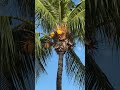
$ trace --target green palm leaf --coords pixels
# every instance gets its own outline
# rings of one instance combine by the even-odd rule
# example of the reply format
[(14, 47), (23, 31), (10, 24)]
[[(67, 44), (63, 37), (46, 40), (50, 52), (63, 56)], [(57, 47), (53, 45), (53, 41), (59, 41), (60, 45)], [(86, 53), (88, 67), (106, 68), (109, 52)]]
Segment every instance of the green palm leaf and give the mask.
[(50, 32), (50, 30), (52, 30), (56, 25), (58, 21), (56, 20), (58, 20), (57, 17), (58, 16), (57, 13), (58, 13), (56, 9), (51, 5), (52, 4), (45, 0), (36, 0), (35, 4), (36, 2), (35, 6), (36, 4), (35, 8), (36, 14), (36, 18), (37, 20), (41, 20), (41, 23), (40, 23), (46, 32)]
[(76, 83), (80, 84), (80, 86), (86, 85), (85, 84), (85, 67), (81, 62), (81, 61), (74, 51), (72, 49), (68, 49), (70, 50), (67, 50), (66, 55), (66, 71), (68, 76), (70, 76), (70, 78), (74, 78), (75, 82), (78, 82)]
[(77, 37), (79, 41), (84, 42), (85, 32), (85, 1), (84, 0), (78, 4), (75, 8), (76, 9), (72, 9), (74, 10), (68, 15), (68, 21), (67, 21), (69, 28), (72, 33), (74, 33), (74, 37), (76, 38)]
[[(35, 33), (35, 57), (36, 61), (34, 62), (38, 62), (40, 66), (37, 70), (37, 74), (38, 73), (36, 77), (38, 77), (40, 72), (42, 71), (45, 72), (45, 67), (47, 63), (47, 59), (49, 59), (49, 58), (52, 54), (52, 48), (47, 48), (49, 49), (44, 48), (41, 42), (40, 33)], [(36, 68), (37, 68), (37, 67), (36, 66)]]

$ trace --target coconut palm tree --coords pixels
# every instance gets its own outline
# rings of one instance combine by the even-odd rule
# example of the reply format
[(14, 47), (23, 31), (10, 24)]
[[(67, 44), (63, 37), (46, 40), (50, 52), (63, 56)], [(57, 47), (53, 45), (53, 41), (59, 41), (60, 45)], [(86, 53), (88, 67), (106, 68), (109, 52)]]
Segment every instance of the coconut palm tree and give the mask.
[[(81, 85), (84, 84), (85, 70), (84, 66), (81, 62), (79, 58), (76, 54), (73, 49), (74, 47), (75, 41), (77, 41), (77, 40), (83, 43), (84, 43), (84, 37), (85, 33), (84, 28), (85, 14), (84, 16), (85, 10), (85, 2), (84, 0), (82, 1), (76, 6), (74, 4), (71, 0), (36, 0), (35, 4), (36, 18), (37, 24), (42, 26), (43, 30), (43, 31), (45, 34), (41, 39), (39, 35), (37, 35), (38, 40), (37, 38), (36, 43), (39, 39), (39, 46), (37, 43), (36, 50), (36, 58), (39, 58), (39, 60), (44, 59), (46, 58), (41, 56), (44, 55), (46, 51), (47, 50), (51, 52), (51, 48), (53, 47), (58, 55), (59, 56), (58, 65), (57, 75), (56, 86), (56, 90), (62, 90), (62, 81), (63, 61), (63, 56), (66, 55), (66, 66), (67, 74), (71, 76), (71, 77), (75, 77), (75, 81), (76, 79)], [(42, 49), (41, 47), (42, 45)]]
[[(14, 90), (33, 90), (34, 88), (34, 1), (32, 0), (1, 0), (0, 3), (0, 11), (2, 12), (2, 8), (4, 10), (0, 17), (0, 57), (0, 83), (1, 89), (5, 90), (7, 89)], [(8, 16), (8, 15), (12, 15), (13, 16)]]
[(0, 48), (0, 59), (1, 57), (0, 65), (1, 67), (0, 72), (1, 73), (0, 75), (1, 77), (0, 78), (2, 82), (1, 83), (1, 88), (4, 89), (9, 89), (26, 90), (32, 90), (34, 89), (34, 85), (32, 85), (34, 82), (34, 51), (34, 24), (32, 24), (32, 21), (16, 17), (8, 16), (0, 16), (0, 43), (1, 41)]
[[(98, 47), (98, 42), (101, 42), (108, 43), (115, 49), (119, 51), (120, 46), (119, 42), (120, 43), (119, 27), (120, 21), (119, 22), (120, 12), (120, 8), (119, 10), (120, 5), (119, 0), (90, 0), (86, 1), (86, 34), (85, 38), (86, 36), (86, 90), (92, 90), (90, 89), (99, 90), (99, 89), (106, 90), (114, 90), (114, 88), (110, 83), (106, 76), (103, 72), (98, 66), (95, 61), (94, 55), (95, 56), (97, 52), (97, 50), (101, 47)], [(99, 38), (103, 41), (99, 41), (98, 37), (99, 35)], [(88, 17), (90, 18), (87, 18)]]

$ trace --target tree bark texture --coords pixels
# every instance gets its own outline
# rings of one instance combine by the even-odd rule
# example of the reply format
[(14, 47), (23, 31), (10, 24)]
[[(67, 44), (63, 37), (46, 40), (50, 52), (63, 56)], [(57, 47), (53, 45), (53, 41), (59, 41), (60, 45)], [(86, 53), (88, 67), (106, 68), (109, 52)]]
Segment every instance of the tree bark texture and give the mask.
[(63, 57), (64, 53), (63, 52), (59, 52), (58, 55), (59, 55), (58, 66), (57, 75), (56, 86), (56, 90), (62, 90), (62, 77), (63, 65)]

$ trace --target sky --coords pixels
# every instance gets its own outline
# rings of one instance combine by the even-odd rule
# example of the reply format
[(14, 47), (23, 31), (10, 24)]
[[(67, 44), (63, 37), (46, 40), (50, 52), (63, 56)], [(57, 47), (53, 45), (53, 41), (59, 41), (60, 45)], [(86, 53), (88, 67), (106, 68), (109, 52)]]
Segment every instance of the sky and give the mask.
[[(35, 86), (35, 90), (56, 90), (56, 79), (57, 73), (58, 61), (58, 57), (55, 51), (54, 50), (53, 55), (50, 60), (47, 61), (49, 61), (47, 66), (46, 68), (47, 74), (44, 74), (44, 73), (40, 76), (42, 77), (39, 77)], [(79, 90), (78, 87), (79, 86), (77, 86), (72, 82), (74, 81), (69, 80), (67, 76), (64, 67), (65, 69), (65, 64), (62, 66), (64, 66), (63, 69), (62, 84), (62, 90)], [(83, 46), (79, 44), (75, 45), (77, 46), (75, 49), (76, 54), (80, 57), (82, 63), (85, 64), (85, 50), (84, 46)], [(81, 0), (73, 0), (75, 1), (75, 5), (76, 4)], [(35, 30), (38, 31), (38, 32), (42, 30), (41, 29), (40, 27)], [(65, 63), (65, 58), (64, 61)]]

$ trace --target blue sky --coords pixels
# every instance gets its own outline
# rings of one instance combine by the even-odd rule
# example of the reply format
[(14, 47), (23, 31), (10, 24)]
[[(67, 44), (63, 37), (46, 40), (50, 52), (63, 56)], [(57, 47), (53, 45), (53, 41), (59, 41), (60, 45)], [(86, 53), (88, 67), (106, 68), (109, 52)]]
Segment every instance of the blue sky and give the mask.
[[(39, 77), (35, 86), (35, 90), (56, 90), (56, 79), (57, 73), (58, 61), (58, 57), (55, 51), (54, 50), (53, 55), (50, 60), (47, 61), (49, 61), (47, 66), (46, 68), (47, 74), (42, 74), (41, 77)], [(63, 67), (63, 71), (62, 82), (62, 90), (79, 90), (78, 87), (79, 86), (77, 86), (72, 82), (74, 81), (70, 81), (67, 76), (64, 68), (66, 67)], [(76, 46), (75, 51), (80, 58), (83, 64), (85, 64), (85, 49), (82, 45), (81, 47), (79, 43), (77, 46), (76, 44), (77, 48)], [(37, 32), (41, 31), (41, 28), (40, 27), (35, 31), (39, 31)], [(76, 4), (81, 0), (74, 0)], [(64, 61), (65, 63), (65, 58)]]

